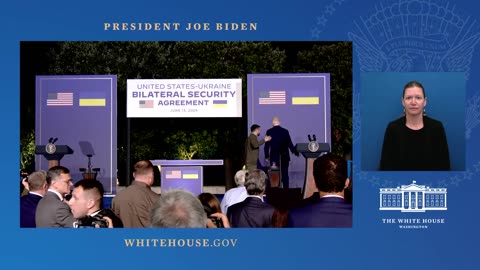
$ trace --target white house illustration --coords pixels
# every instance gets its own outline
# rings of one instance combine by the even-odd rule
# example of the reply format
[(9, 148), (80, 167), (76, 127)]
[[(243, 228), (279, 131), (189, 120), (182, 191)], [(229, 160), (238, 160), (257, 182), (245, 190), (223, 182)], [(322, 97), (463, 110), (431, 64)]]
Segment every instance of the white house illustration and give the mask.
[(395, 210), (403, 212), (423, 212), (433, 210), (447, 210), (447, 188), (433, 188), (423, 185), (417, 185), (416, 181), (412, 181), (412, 184), (406, 185), (401, 185), (401, 187), (393, 188), (380, 188), (380, 210)]

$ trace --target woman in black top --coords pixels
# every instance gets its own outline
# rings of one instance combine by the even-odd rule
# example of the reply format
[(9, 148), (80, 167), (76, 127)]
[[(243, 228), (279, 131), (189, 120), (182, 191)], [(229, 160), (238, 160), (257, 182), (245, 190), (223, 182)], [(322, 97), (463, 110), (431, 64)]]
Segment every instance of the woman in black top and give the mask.
[(402, 104), (406, 115), (389, 123), (385, 133), (380, 164), (380, 170), (391, 171), (445, 171), (450, 170), (450, 163), (448, 145), (444, 128), (441, 122), (424, 115), (424, 108), (426, 105), (426, 98), (423, 86), (419, 82), (413, 81), (404, 86)]

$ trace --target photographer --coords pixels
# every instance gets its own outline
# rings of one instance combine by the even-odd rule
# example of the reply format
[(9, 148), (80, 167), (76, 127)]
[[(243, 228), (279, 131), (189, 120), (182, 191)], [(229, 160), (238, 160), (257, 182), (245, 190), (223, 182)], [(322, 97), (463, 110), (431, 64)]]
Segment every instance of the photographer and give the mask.
[(109, 209), (102, 209), (104, 189), (102, 184), (96, 180), (86, 180), (84, 179), (77, 182), (74, 186), (71, 199), (68, 202), (73, 215), (77, 220), (74, 225), (75, 228), (123, 228), (122, 221)]
[(198, 195), (198, 198), (202, 204), (209, 220), (207, 222), (207, 228), (230, 228), (229, 222), (225, 214), (223, 214), (221, 210), (220, 203), (214, 195), (210, 193), (202, 193)]

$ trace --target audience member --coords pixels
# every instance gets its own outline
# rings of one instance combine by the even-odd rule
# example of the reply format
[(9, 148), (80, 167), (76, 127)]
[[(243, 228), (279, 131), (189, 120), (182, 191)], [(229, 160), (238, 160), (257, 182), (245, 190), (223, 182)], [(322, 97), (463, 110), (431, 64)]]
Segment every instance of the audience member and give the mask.
[(27, 179), (28, 174), (23, 176), (22, 177), (20, 184), (20, 196), (22, 197), (28, 194), (29, 192), (29, 187)]
[(25, 195), (20, 198), (20, 228), (36, 228), (35, 215), (38, 203), (43, 197), (47, 191), (48, 187), (46, 179), (47, 174), (46, 171), (38, 171), (34, 172), (28, 176), (25, 181), (28, 182), (29, 193)]
[[(73, 215), (78, 220), (73, 227), (92, 227), (97, 223), (102, 223), (98, 221), (107, 220), (103, 217), (108, 217), (112, 222), (111, 227), (118, 228), (123, 228), (122, 221), (109, 209), (102, 209), (104, 189), (102, 184), (96, 180), (84, 179), (79, 181), (75, 184), (71, 199), (67, 202), (70, 207)], [(102, 227), (108, 227), (108, 222), (106, 226)]]
[(209, 220), (207, 222), (207, 227), (212, 228), (230, 228), (229, 222), (225, 214), (221, 212), (220, 203), (216, 197), (216, 196), (210, 193), (202, 193), (198, 195), (198, 198), (202, 204)]
[(288, 223), (288, 210), (287, 210), (284, 208), (275, 208), (274, 212), (272, 216), (272, 227), (275, 228), (283, 228), (287, 227)]
[(223, 198), (221, 202), (221, 208), (223, 213), (227, 213), (228, 206), (244, 201), (247, 196), (248, 195), (244, 185), (245, 181), (245, 175), (247, 171), (245, 170), (239, 170), (235, 175), (235, 182), (237, 186), (236, 188), (233, 188), (229, 190), (225, 193)]
[(320, 199), (320, 193), (317, 191), (311, 195), (311, 196), (300, 201), (298, 205), (297, 204), (297, 208), (303, 207), (318, 202)]
[(248, 173), (246, 177), (245, 187), (248, 194), (247, 198), (242, 202), (232, 205), (228, 207), (227, 216), (232, 227), (242, 227), (253, 228), (260, 227), (264, 228), (268, 227), (272, 227), (272, 216), (275, 208), (263, 202), (263, 195), (265, 191), (266, 183), (266, 174), (262, 171), (258, 169)]
[(158, 200), (159, 196), (160, 195), (151, 190), (154, 180), (154, 168), (152, 163), (147, 160), (136, 162), (133, 175), (135, 180), (126, 189), (119, 191), (112, 201), (112, 208), (115, 214), (122, 220), (124, 227), (129, 228), (144, 228), (150, 226), (150, 212), (154, 203)]
[(38, 204), (35, 216), (36, 226), (42, 228), (61, 227), (68, 228), (72, 228), (75, 220), (68, 205), (64, 200), (65, 195), (69, 193), (72, 185), (72, 181), (69, 169), (62, 166), (54, 166), (47, 171), (46, 180), (48, 186), (48, 190)]
[(349, 180), (347, 174), (347, 162), (344, 158), (331, 153), (328, 153), (315, 160), (313, 166), (313, 174), (316, 185), (319, 191), (320, 200), (304, 207), (291, 210), (289, 214), (289, 227), (298, 227), (302, 228), (309, 227), (325, 227), (329, 228), (338, 227), (352, 227), (352, 205), (345, 201), (345, 190), (349, 185)]
[(187, 191), (174, 189), (175, 190), (170, 190), (163, 193), (153, 206), (150, 216), (151, 227), (160, 228), (207, 228), (207, 216), (201, 203), (193, 194)]

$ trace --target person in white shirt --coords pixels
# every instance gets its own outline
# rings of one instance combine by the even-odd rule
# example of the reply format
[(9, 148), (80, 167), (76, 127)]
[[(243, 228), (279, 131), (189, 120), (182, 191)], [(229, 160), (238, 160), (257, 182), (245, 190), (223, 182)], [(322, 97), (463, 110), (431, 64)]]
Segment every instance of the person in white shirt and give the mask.
[(45, 195), (38, 204), (36, 211), (35, 219), (37, 228), (73, 228), (74, 222), (76, 221), (71, 212), (70, 208), (64, 200), (65, 196), (70, 193), (70, 190), (73, 184), (69, 169), (62, 166), (54, 166), (48, 170), (46, 178), (47, 184), (49, 188)]
[(237, 186), (236, 188), (233, 188), (229, 190), (225, 193), (223, 198), (221, 202), (221, 207), (222, 213), (227, 213), (227, 211), (228, 207), (234, 204), (244, 201), (247, 196), (248, 196), (247, 192), (244, 186), (245, 180), (245, 176), (247, 172), (247, 170), (239, 170), (235, 175), (234, 179)]

